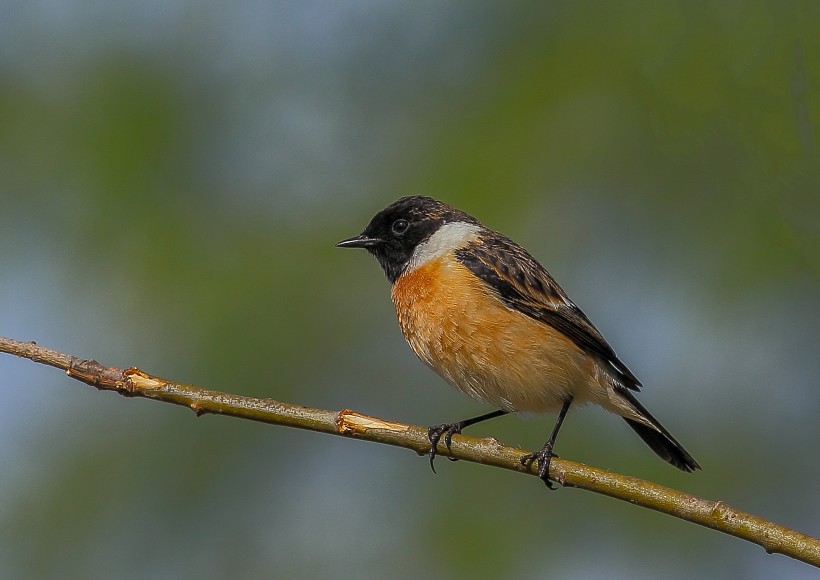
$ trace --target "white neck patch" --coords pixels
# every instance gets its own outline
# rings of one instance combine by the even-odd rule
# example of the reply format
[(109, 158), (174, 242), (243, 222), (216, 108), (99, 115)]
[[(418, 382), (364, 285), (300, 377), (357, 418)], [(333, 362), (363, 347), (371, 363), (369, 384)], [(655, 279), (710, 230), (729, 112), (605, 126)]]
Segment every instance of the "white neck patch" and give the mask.
[(418, 245), (415, 249), (408, 265), (408, 270), (412, 270), (463, 246), (475, 239), (482, 228), (476, 224), (461, 222), (451, 222), (442, 226), (424, 242)]

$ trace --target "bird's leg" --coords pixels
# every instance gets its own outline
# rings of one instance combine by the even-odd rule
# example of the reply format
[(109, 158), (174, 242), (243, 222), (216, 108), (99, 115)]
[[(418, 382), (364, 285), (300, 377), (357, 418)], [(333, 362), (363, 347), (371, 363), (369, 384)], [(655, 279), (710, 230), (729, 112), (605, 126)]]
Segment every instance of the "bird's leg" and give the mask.
[(528, 466), (536, 461), (538, 465), (538, 476), (545, 483), (548, 488), (552, 490), (556, 489), (549, 478), (549, 468), (552, 456), (558, 456), (552, 452), (559, 431), (574, 397), (570, 395), (563, 405), (560, 411), (555, 425), (548, 440), (540, 451), (528, 454), (521, 457), (520, 461), (522, 465)]
[[(430, 454), (430, 466), (435, 474), (434, 460), (437, 454), (437, 446), (443, 435), (446, 448), (450, 451), (453, 435), (461, 433), (462, 429), (480, 422), (504, 415), (508, 412), (500, 409), (492, 412), (476, 417), (453, 423), (435, 425), (428, 428), (428, 438), (431, 444)], [(448, 457), (451, 460), (455, 462), (456, 458)]]

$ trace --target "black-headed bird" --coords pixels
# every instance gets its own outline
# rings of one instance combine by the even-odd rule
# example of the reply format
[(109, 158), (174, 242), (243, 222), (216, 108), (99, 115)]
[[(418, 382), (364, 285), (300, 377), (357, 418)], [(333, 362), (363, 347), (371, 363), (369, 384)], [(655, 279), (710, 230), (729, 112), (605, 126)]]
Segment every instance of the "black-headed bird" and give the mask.
[(497, 408), (494, 412), (458, 422), (429, 427), (431, 467), (442, 436), (448, 449), (453, 435), (478, 422), (514, 412), (538, 413), (558, 412), (558, 418), (546, 444), (540, 451), (521, 457), (522, 464), (537, 462), (539, 476), (550, 488), (549, 467), (557, 434), (571, 405), (594, 403), (621, 417), (659, 457), (687, 473), (701, 467), (681, 445), (634, 397), (642, 384), (624, 364), (597, 329), (535, 258), (508, 237), (484, 227), (469, 214), (427, 196), (413, 196), (401, 198), (375, 215), (361, 234), (337, 243), (339, 247), (364, 248), (375, 256), (393, 287), (391, 293), (401, 331), (415, 354), (456, 389)]

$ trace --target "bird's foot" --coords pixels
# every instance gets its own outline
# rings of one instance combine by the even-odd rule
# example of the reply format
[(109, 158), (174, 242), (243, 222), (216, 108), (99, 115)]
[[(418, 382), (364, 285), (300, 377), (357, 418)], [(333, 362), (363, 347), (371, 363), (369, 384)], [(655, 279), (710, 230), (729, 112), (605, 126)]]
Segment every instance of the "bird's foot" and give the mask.
[(558, 457), (558, 455), (553, 453), (552, 445), (547, 444), (540, 451), (524, 455), (520, 459), (521, 464), (528, 467), (535, 461), (538, 466), (537, 475), (551, 491), (556, 489), (549, 477), (549, 468), (552, 457)]
[[(431, 448), (429, 453), (431, 470), (435, 473), (434, 461), (437, 455), (437, 445), (443, 436), (446, 449), (450, 450), (453, 435), (460, 434), (464, 426), (463, 422), (457, 422), (455, 423), (434, 425), (428, 428), (428, 438), (431, 444)], [(457, 461), (457, 458), (447, 457), (452, 461)]]

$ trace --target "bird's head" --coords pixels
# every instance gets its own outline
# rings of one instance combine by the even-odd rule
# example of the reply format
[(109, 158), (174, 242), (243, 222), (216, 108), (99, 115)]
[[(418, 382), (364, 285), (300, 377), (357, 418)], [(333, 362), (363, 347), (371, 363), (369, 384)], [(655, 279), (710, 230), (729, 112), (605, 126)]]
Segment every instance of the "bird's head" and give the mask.
[(443, 252), (453, 250), (462, 245), (482, 227), (477, 220), (464, 212), (442, 202), (426, 196), (412, 196), (401, 198), (376, 214), (360, 235), (338, 242), (336, 247), (365, 248), (375, 256), (391, 283), (395, 282), (411, 263), (417, 265)]

